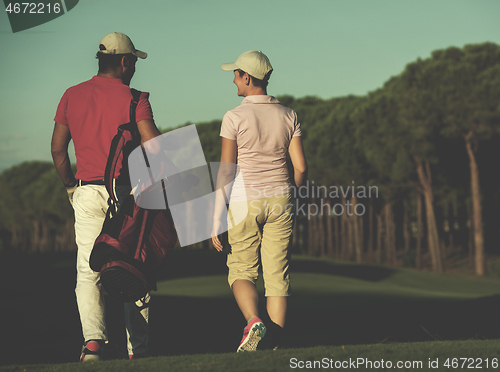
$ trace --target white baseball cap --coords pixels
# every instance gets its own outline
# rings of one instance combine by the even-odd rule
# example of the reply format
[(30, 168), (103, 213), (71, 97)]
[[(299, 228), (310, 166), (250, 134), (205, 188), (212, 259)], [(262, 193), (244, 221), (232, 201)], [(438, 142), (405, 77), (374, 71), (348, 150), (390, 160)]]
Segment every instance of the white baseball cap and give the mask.
[(106, 54), (126, 54), (130, 53), (140, 58), (144, 59), (147, 57), (147, 53), (137, 50), (128, 36), (122, 33), (117, 32), (113, 32), (108, 34), (104, 36), (100, 43), (99, 48), (99, 52)]
[(235, 63), (226, 63), (221, 66), (223, 70), (228, 71), (232, 71), (240, 69), (246, 72), (250, 75), (260, 80), (264, 79), (265, 76), (273, 69), (267, 56), (260, 51), (253, 50), (242, 53), (237, 59)]

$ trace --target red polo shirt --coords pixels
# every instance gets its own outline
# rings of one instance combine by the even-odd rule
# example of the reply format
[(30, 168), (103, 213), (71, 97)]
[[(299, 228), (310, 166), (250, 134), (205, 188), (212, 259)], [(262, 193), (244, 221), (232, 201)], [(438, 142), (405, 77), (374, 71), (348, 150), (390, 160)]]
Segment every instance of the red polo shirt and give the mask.
[[(119, 125), (129, 122), (129, 112), (132, 95), (129, 86), (124, 85), (120, 79), (95, 76), (92, 79), (67, 89), (58, 106), (55, 118), (56, 122), (68, 126), (74, 143), (77, 162), (77, 171), (75, 178), (87, 181), (103, 179), (107, 159), (112, 139), (116, 134)], [(136, 111), (136, 122), (154, 118), (148, 98), (150, 93), (142, 92)]]

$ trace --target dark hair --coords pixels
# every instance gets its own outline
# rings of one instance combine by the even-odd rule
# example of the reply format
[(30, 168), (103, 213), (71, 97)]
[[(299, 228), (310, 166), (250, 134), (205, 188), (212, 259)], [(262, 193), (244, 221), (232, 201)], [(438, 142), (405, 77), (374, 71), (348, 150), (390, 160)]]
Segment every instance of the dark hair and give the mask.
[(100, 52), (96, 52), (96, 59), (98, 59), (99, 72), (106, 73), (114, 70), (121, 65), (122, 56), (126, 56), (130, 58), (134, 56), (131, 53), (127, 54), (107, 54)]
[[(249, 74), (253, 86), (258, 87), (264, 89), (266, 89), (268, 84), (268, 81), (273, 70), (272, 70), (268, 72), (262, 80), (254, 77)], [(237, 70), (241, 78), (245, 73), (245, 71), (244, 71), (240, 69)]]

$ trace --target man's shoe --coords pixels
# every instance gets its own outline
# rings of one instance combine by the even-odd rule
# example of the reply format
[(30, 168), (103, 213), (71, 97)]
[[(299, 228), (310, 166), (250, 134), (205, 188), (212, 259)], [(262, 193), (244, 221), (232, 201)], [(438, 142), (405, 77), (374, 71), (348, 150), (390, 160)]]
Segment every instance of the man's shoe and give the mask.
[(260, 340), (265, 336), (266, 332), (266, 328), (264, 324), (260, 318), (253, 318), (251, 322), (245, 327), (242, 340), (236, 352), (251, 351), (255, 351)]
[(101, 359), (103, 342), (102, 341), (94, 340), (89, 340), (82, 348), (82, 350), (80, 358), (80, 362), (89, 362), (100, 361)]

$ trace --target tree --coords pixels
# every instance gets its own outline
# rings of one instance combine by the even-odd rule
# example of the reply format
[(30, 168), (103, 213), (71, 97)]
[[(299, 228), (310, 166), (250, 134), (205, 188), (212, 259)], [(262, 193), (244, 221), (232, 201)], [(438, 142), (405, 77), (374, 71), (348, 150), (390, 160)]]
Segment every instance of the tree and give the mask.
[(433, 270), (439, 273), (443, 271), (443, 253), (440, 248), (434, 205), (433, 179), (430, 165), (438, 162), (436, 155), (435, 146), (436, 140), (440, 135), (440, 130), (442, 126), (442, 112), (439, 108), (440, 102), (434, 100), (431, 82), (438, 77), (425, 74), (425, 62), (419, 59), (415, 62), (408, 64), (403, 72), (395, 81), (394, 87), (399, 103), (399, 113), (398, 118), (407, 134), (404, 138), (411, 139), (405, 143), (416, 167), (416, 171), (420, 185), (419, 190), (424, 197), (424, 201), (427, 225), (427, 236), (428, 248), (431, 254)]
[[(375, 200), (379, 213), (376, 218), (377, 224), (377, 262), (381, 259), (382, 241), (385, 241), (385, 258), (388, 263), (394, 264), (396, 260), (396, 229), (393, 209), (395, 204), (405, 197), (415, 186), (411, 179), (413, 169), (408, 151), (407, 141), (411, 140), (398, 118), (399, 106), (391, 85), (395, 82), (391, 79), (384, 87), (372, 93), (359, 105), (352, 115), (355, 129), (354, 133), (357, 144), (357, 149), (362, 152), (368, 164), (366, 174), (366, 184), (377, 186), (384, 201)], [(375, 240), (372, 235), (370, 241)], [(375, 221), (369, 221), (372, 225)], [(383, 233), (384, 239), (380, 238)]]
[(438, 112), (440, 123), (441, 134), (449, 138), (462, 137), (469, 160), (471, 197), (472, 205), (475, 258), (475, 270), (477, 275), (481, 276), (485, 275), (484, 231), (483, 224), (481, 192), (477, 154), (479, 143), (490, 138), (497, 129), (500, 122), (500, 114), (498, 110), (500, 99), (500, 46), (490, 43), (475, 45), (467, 45), (462, 49), (454, 47), (443, 50), (434, 51), (429, 59), (415, 63), (410, 70), (415, 82), (410, 86), (417, 89), (422, 93), (412, 95), (418, 100), (417, 107), (432, 107), (433, 112)]
[(62, 224), (72, 217), (72, 209), (68, 201), (66, 192), (52, 164), (47, 162), (32, 161), (19, 164), (3, 172), (0, 176), (0, 223), (5, 229), (10, 230), (12, 246), (31, 250), (38, 250), (43, 248), (50, 249), (54, 239), (53, 230), (58, 230)]

